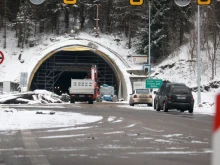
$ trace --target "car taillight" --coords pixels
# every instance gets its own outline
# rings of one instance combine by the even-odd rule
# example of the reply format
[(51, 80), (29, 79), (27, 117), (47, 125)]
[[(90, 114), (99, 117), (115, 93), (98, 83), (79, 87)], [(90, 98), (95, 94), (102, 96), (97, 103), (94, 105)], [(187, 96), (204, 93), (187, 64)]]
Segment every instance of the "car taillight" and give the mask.
[(77, 95), (70, 95), (74, 97)]
[(152, 98), (152, 95), (150, 95), (149, 98)]
[(194, 101), (194, 99), (192, 95), (191, 97), (191, 101)]
[(134, 95), (134, 98), (137, 98), (137, 95)]
[(171, 102), (171, 97), (169, 96), (167, 96), (169, 102), (170, 100)]

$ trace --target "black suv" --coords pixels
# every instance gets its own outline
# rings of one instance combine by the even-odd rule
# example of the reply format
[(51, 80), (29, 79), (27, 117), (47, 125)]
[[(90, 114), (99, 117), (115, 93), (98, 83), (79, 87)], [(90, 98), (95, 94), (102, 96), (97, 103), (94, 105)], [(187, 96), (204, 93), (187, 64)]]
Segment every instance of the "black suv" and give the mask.
[(178, 86), (185, 86), (185, 84), (183, 83), (173, 83), (166, 81), (164, 81), (161, 86), (156, 93), (155, 91), (154, 94), (156, 94), (154, 98), (154, 108), (155, 110), (159, 99), (162, 95), (162, 93), (166, 86), (167, 87), (171, 85), (175, 86), (173, 85)]
[(168, 109), (174, 109), (174, 108), (179, 110), (182, 112), (183, 112), (188, 109), (189, 113), (193, 113), (194, 99), (190, 88), (188, 88), (185, 84), (181, 83), (163, 83), (161, 87), (156, 94), (154, 101), (154, 109), (157, 109), (155, 110), (160, 111), (162, 107), (164, 111), (164, 112), (168, 112)]

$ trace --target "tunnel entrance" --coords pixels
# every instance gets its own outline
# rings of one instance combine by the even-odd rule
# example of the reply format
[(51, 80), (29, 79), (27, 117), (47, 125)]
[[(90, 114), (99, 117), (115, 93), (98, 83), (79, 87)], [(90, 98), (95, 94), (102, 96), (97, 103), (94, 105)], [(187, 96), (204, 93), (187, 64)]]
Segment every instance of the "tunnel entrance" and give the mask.
[[(54, 93), (58, 94), (59, 95), (63, 94), (61, 93), (65, 93), (69, 94), (69, 91), (68, 90), (71, 85), (71, 81), (69, 80), (74, 79), (82, 79), (86, 77), (88, 77), (88, 73), (86, 72), (63, 72), (62, 74), (56, 82), (55, 81), (54, 88)], [(58, 72), (57, 73), (58, 75)]]
[(43, 89), (54, 92), (58, 94), (67, 93), (71, 83), (71, 79), (82, 79), (87, 77), (90, 78), (90, 73), (92, 65), (96, 65), (98, 72), (98, 85), (100, 86), (104, 84), (107, 84), (115, 87), (116, 93), (119, 85), (116, 78), (115, 72), (107, 60), (103, 57), (90, 50), (83, 51), (61, 51), (57, 52), (53, 55), (43, 62), (36, 72), (33, 79), (30, 90)]

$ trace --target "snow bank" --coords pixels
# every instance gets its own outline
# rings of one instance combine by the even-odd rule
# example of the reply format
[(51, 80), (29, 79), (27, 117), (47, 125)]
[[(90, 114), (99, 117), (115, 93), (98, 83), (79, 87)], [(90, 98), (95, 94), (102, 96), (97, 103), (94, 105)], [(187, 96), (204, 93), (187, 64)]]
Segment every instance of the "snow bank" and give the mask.
[(40, 111), (28, 111), (22, 110), (24, 111), (19, 111), (15, 109), (5, 109), (0, 107), (0, 134), (2, 130), (3, 131), (16, 130), (33, 129), (38, 129), (53, 128), (70, 127), (74, 127), (80, 125), (86, 124), (102, 120), (103, 116), (93, 116), (85, 115), (78, 113), (62, 112), (58, 111), (54, 112), (56, 114), (51, 115), (50, 112), (52, 111), (42, 110), (42, 114), (38, 114), (36, 113)]
[(31, 104), (52, 103), (62, 103), (61, 96), (59, 96), (51, 92), (44, 90), (36, 90), (33, 92), (20, 93), (10, 94), (6, 94), (0, 95), (0, 103), (9, 104), (7, 103), (27, 104)]

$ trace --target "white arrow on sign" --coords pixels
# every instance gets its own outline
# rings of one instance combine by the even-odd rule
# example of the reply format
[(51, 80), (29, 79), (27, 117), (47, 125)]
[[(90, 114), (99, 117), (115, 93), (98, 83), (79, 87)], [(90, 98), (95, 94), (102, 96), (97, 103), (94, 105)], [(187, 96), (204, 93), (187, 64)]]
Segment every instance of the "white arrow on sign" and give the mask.
[(31, 3), (35, 5), (39, 5), (43, 3), (45, 0), (30, 0)]

